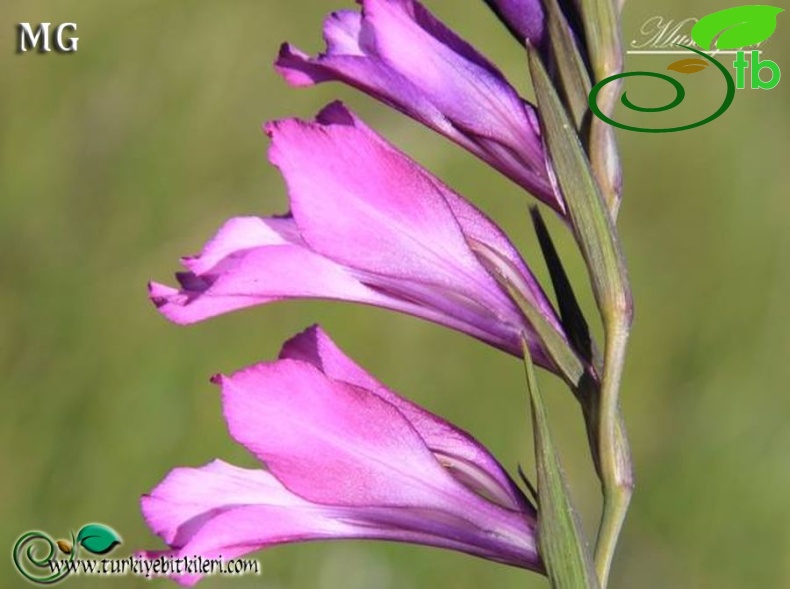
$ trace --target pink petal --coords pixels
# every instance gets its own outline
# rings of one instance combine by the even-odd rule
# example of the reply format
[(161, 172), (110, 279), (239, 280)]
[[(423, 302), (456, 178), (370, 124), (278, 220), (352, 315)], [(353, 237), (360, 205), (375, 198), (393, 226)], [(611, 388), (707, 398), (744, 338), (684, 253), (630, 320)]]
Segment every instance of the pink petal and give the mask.
[(186, 257), (182, 261), (189, 270), (196, 275), (217, 274), (251, 249), (265, 246), (302, 245), (295, 222), (290, 216), (264, 218), (253, 216), (230, 218), (207, 244), (199, 256)]
[(390, 299), (371, 290), (349, 274), (345, 268), (303, 247), (294, 245), (283, 245), (257, 248), (244, 252), (235, 259), (224, 262), (223, 272), (215, 275), (196, 276), (192, 274), (178, 275), (183, 287), (180, 291), (155, 283), (150, 285), (150, 297), (164, 315), (174, 322), (188, 324), (238, 309), (288, 298), (330, 298), (388, 306)]
[(414, 0), (365, 0), (363, 4), (364, 26), (368, 26), (376, 53), (380, 58), (433, 98), (434, 104), (457, 125), (485, 137), (512, 134), (511, 141), (515, 143), (520, 140), (523, 145), (533, 147), (529, 161), (540, 162), (543, 157), (539, 141), (535, 141), (535, 135), (525, 136), (525, 130), (531, 129), (526, 112), (525, 104), (499, 71), (486, 59)]
[(414, 505), (443, 507), (448, 497), (458, 497), (461, 489), (438, 463), (407, 419), (392, 405), (363, 389), (338, 381), (330, 380), (311, 364), (294, 360), (283, 360), (270, 364), (260, 364), (227, 377), (219, 377), (226, 420), (232, 437), (255, 454), (288, 489), (310, 501), (340, 505)]
[(453, 292), (457, 303), (472, 305), (481, 313), (488, 309), (496, 315), (498, 320), (516, 326), (522, 323), (519, 312), (469, 249), (465, 237), (444, 196), (447, 188), (412, 161), (366, 129), (335, 123), (324, 125), (286, 119), (268, 126), (273, 139), (270, 158), (281, 170), (288, 185), (292, 211), (303, 238), (314, 250), (344, 265), (379, 276), (395, 279), (392, 284), (416, 282)]
[(336, 80), (355, 87), (443, 134), (493, 166), (564, 215), (564, 205), (549, 185), (546, 161), (534, 108), (523, 100), (494, 65), (414, 0), (363, 0), (362, 14), (345, 10), (331, 14), (325, 22), (324, 32), (327, 48), (325, 53), (314, 58), (288, 44), (282, 46), (275, 66), (290, 84), (301, 86)]
[(228, 509), (237, 506), (263, 504), (274, 506), (294, 508), (304, 507), (310, 504), (287, 490), (268, 472), (258, 469), (247, 469), (233, 466), (218, 459), (200, 468), (179, 468), (174, 470), (149, 494), (141, 499), (142, 512), (150, 528), (172, 547), (183, 547), (197, 530), (209, 519), (217, 515), (217, 508)]
[[(488, 216), (462, 197), (437, 180), (436, 185), (460, 227), (466, 242), (472, 239), (485, 244), (507, 260), (521, 274), (525, 297), (539, 309), (554, 327), (562, 333), (562, 328), (554, 310), (539, 283), (507, 236)], [(391, 147), (360, 119), (340, 103), (336, 102), (324, 108), (315, 119), (323, 125), (342, 125), (351, 126), (365, 134), (370, 140), (379, 142), (384, 148)], [(542, 351), (536, 354), (542, 357)]]
[(363, 283), (352, 271), (304, 247), (291, 220), (286, 218), (270, 218), (243, 217), (229, 220), (198, 256), (184, 258), (183, 262), (191, 271), (177, 275), (181, 285), (180, 290), (154, 282), (149, 285), (150, 298), (169, 320), (182, 324), (189, 324), (242, 308), (292, 298), (317, 298), (341, 300), (373, 305), (407, 313), (454, 328), (517, 354), (513, 333), (490, 321), (486, 322), (462, 308), (450, 308), (455, 317), (435, 308), (388, 295)]
[[(503, 510), (490, 514), (486, 527), (479, 528), (464, 519), (461, 506), (455, 505), (456, 514), (381, 507), (348, 507), (311, 504), (291, 493), (267, 472), (238, 468), (219, 461), (215, 461), (201, 468), (182, 468), (174, 470), (148, 495), (141, 499), (143, 514), (152, 530), (163, 538), (171, 548), (167, 551), (142, 553), (150, 559), (161, 555), (173, 558), (192, 557), (233, 559), (272, 545), (320, 539), (355, 538), (394, 540), (447, 548), (535, 570), (542, 569), (535, 550), (534, 530), (520, 515)], [(196, 573), (173, 576), (181, 584), (193, 586), (202, 577)]]
[(427, 446), (440, 462), (468, 487), (507, 508), (534, 513), (534, 510), (499, 464), (481, 444), (466, 432), (391, 391), (371, 376), (340, 350), (320, 327), (314, 326), (296, 336), (284, 344), (279, 358), (289, 358), (309, 362), (331, 379), (345, 382), (369, 390), (398, 409), (414, 428)]
[(292, 298), (324, 298), (368, 304), (397, 310), (455, 328), (519, 356), (521, 331), (526, 329), (536, 363), (552, 370), (552, 364), (519, 311), (470, 248), (472, 242), (482, 242), (507, 260), (519, 277), (525, 295), (561, 333), (554, 311), (526, 265), (503, 233), (487, 217), (386, 142), (337, 102), (322, 110), (315, 123), (287, 120), (269, 126), (274, 137), (272, 159), (281, 166), (289, 184), (293, 216), (269, 218), (243, 217), (229, 220), (199, 255), (181, 260), (188, 271), (176, 275), (182, 287), (178, 289), (152, 282), (149, 295), (163, 314), (176, 323), (188, 324), (245, 307)]

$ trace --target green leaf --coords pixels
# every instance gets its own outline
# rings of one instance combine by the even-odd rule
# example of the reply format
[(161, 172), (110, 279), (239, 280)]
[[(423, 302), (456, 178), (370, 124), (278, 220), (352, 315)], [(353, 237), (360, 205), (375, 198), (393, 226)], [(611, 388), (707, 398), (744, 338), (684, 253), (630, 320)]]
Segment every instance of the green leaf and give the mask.
[(590, 552), (584, 541), (577, 515), (572, 503), (558, 454), (552, 438), (542, 397), (539, 390), (534, 369), (526, 342), (524, 342), (525, 369), (530, 397), (535, 445), (539, 501), (538, 518), (538, 545), (553, 589), (600, 589)]
[(715, 12), (700, 19), (691, 30), (691, 35), (694, 42), (705, 50), (726, 50), (739, 49), (765, 41), (774, 33), (777, 23), (777, 15), (785, 9), (767, 5), (749, 5), (730, 8)]
[(564, 101), (569, 112), (573, 116), (577, 129), (581, 128), (585, 115), (589, 111), (588, 98), (591, 88), (591, 82), (581, 54), (574, 39), (569, 25), (559, 5), (557, 0), (544, 0), (548, 30), (548, 35), (551, 45), (551, 53), (556, 64), (559, 77), (559, 86), (562, 90)]
[(579, 138), (536, 51), (529, 50), (529, 63), (544, 135), (555, 174), (563, 195), (574, 233), (588, 268), (596, 301), (605, 325), (625, 317), (630, 319), (632, 301), (625, 268), (611, 215), (604, 201)]
[(89, 524), (82, 527), (78, 533), (76, 542), (91, 553), (101, 555), (108, 553), (117, 545), (121, 543), (122, 539), (113, 529), (102, 524)]

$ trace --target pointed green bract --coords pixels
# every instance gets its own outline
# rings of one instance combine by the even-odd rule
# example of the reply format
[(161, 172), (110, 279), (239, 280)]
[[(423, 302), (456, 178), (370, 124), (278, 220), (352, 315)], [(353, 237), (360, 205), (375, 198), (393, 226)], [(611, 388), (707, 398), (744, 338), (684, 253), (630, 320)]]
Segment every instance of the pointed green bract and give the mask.
[(545, 409), (528, 348), (525, 341), (523, 346), (527, 381), (529, 391), (534, 435), (539, 499), (538, 520), (538, 532), (539, 550), (544, 562), (553, 589), (600, 589), (590, 553), (583, 539), (580, 525), (565, 482), (561, 464), (551, 434)]
[(581, 128), (585, 115), (588, 111), (588, 96), (592, 85), (585, 64), (574, 39), (567, 21), (559, 6), (557, 0), (544, 0), (548, 30), (548, 35), (551, 45), (551, 52), (556, 64), (559, 76), (559, 83), (568, 112), (572, 115), (577, 129)]
[(631, 299), (625, 268), (612, 219), (592, 172), (589, 161), (567, 114), (536, 51), (529, 50), (529, 62), (545, 139), (553, 166), (576, 237), (589, 271), (595, 297), (605, 325), (615, 316), (630, 315)]
[(511, 262), (495, 250), (483, 243), (469, 238), (469, 245), (484, 265), (508, 293), (519, 308), (543, 344), (562, 376), (572, 387), (576, 387), (580, 382), (585, 372), (585, 366), (563, 335), (547, 320), (542, 311), (536, 308), (525, 296), (526, 287), (519, 271), (512, 266)]

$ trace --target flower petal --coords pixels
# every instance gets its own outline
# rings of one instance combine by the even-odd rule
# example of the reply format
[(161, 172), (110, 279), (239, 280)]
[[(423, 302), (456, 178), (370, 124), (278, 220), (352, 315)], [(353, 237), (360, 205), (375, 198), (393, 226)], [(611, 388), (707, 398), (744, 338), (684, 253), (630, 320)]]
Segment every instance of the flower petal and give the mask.
[(190, 271), (176, 275), (182, 287), (178, 289), (157, 283), (149, 284), (150, 299), (167, 318), (179, 324), (189, 324), (246, 307), (294, 298), (317, 298), (341, 300), (372, 305), (410, 314), (459, 330), (515, 354), (520, 354), (511, 329), (490, 320), (484, 320), (460, 306), (443, 305), (456, 314), (450, 316), (442, 310), (386, 294), (381, 288), (374, 288), (362, 282), (351, 270), (303, 246), (300, 238), (295, 233), (295, 226), (290, 218), (273, 218), (242, 217), (229, 220), (198, 256), (186, 257), (182, 261)]
[[(179, 290), (156, 283), (149, 285), (150, 298), (167, 318), (177, 323), (188, 324), (238, 309), (288, 298), (305, 297), (338, 299), (396, 308), (400, 306), (397, 302), (368, 288), (341, 266), (303, 247), (296, 245), (282, 245), (255, 248), (238, 252), (223, 261), (219, 272), (200, 275), (185, 273), (177, 275), (183, 287)], [(195, 265), (202, 265), (202, 261), (197, 261)]]
[(238, 217), (228, 221), (206, 245), (200, 255), (182, 258), (182, 262), (189, 271), (177, 275), (182, 288), (178, 290), (156, 283), (150, 284), (150, 296), (161, 312), (174, 322), (191, 323), (240, 308), (291, 298), (324, 298), (345, 300), (393, 308), (407, 312), (415, 312), (414, 306), (397, 301), (367, 287), (342, 266), (312, 251), (303, 244), (292, 217), (261, 218), (257, 217)]
[(296, 508), (311, 505), (287, 490), (268, 472), (258, 469), (247, 469), (233, 466), (218, 459), (200, 468), (176, 468), (149, 494), (144, 496), (141, 501), (142, 512), (150, 528), (171, 547), (180, 547), (185, 545), (197, 529), (222, 509), (229, 509), (235, 506), (262, 504), (273, 506)]
[(199, 255), (182, 259), (188, 271), (178, 274), (180, 290), (152, 282), (149, 295), (163, 314), (176, 323), (188, 324), (236, 309), (291, 298), (322, 298), (351, 301), (394, 309), (457, 329), (516, 355), (520, 355), (520, 333), (526, 329), (536, 364), (552, 369), (551, 362), (519, 311), (470, 248), (471, 240), (482, 242), (508, 260), (522, 278), (525, 296), (560, 333), (561, 327), (550, 302), (509, 240), (490, 219), (386, 142), (338, 102), (320, 112), (315, 123), (288, 120), (268, 125), (274, 140), (270, 157), (282, 170), (289, 186), (293, 215), (272, 218), (242, 217), (229, 220)]
[(309, 362), (331, 379), (345, 382), (368, 390), (394, 406), (412, 425), (426, 445), (446, 468), (473, 490), (507, 508), (535, 514), (534, 509), (499, 464), (481, 444), (466, 432), (391, 391), (371, 376), (340, 350), (337, 346), (319, 326), (313, 326), (285, 343), (280, 354), (280, 358), (289, 358)]
[(523, 102), (496, 67), (432, 15), (419, 3), (413, 0), (368, 0), (363, 3), (363, 33), (368, 32), (371, 40), (368, 50), (412, 82), (457, 126), (485, 137), (491, 137), (503, 132), (522, 130), (526, 121)]
[(358, 270), (366, 282), (377, 283), (387, 290), (406, 288), (415, 283), (431, 287), (431, 292), (448, 292), (445, 313), (454, 314), (462, 306), (493, 321), (518, 326), (523, 323), (518, 310), (469, 248), (464, 234), (446, 200), (449, 189), (438, 180), (365, 128), (332, 122), (326, 125), (326, 117), (319, 116), (319, 123), (309, 123), (291, 119), (269, 124), (268, 130), (272, 137), (270, 159), (281, 171), (288, 185), (291, 208), (302, 237), (312, 249), (344, 265)]
[(546, 22), (541, 0), (485, 0), (486, 4), (492, 9), (517, 39), (523, 43), (526, 38), (532, 46), (538, 46), (542, 44), (546, 26)]
[(266, 246), (295, 245), (301, 244), (296, 225), (290, 216), (263, 218), (251, 216), (232, 218), (223, 225), (215, 236), (207, 243), (199, 256), (186, 257), (181, 261), (195, 275), (218, 274), (234, 260), (238, 259), (246, 252), (254, 248)]
[(345, 11), (331, 14), (325, 23), (324, 36), (327, 43), (326, 53), (314, 59), (290, 45), (282, 46), (276, 67), (289, 83), (300, 86), (332, 80), (338, 80), (354, 86), (445, 135), (483, 159), (561, 213), (564, 207), (549, 183), (539, 126), (533, 107), (524, 101), (496, 68), (473, 48), (435, 18), (415, 0), (364, 0), (362, 14)]
[[(458, 514), (380, 507), (349, 507), (312, 504), (291, 493), (266, 471), (242, 469), (217, 460), (201, 468), (180, 468), (173, 471), (150, 494), (143, 497), (141, 503), (144, 516), (152, 530), (163, 538), (171, 548), (163, 555), (176, 558), (222, 558), (226, 561), (272, 545), (320, 539), (355, 538), (394, 540), (452, 549), (534, 570), (542, 570), (535, 548), (534, 528), (518, 514), (500, 510), (487, 523), (487, 528), (478, 528), (464, 519), (462, 510)], [(173, 576), (183, 585), (194, 585), (201, 577), (197, 574), (182, 574)], [(155, 558), (164, 553), (150, 552), (142, 555)]]
[(440, 466), (412, 426), (396, 408), (370, 392), (339, 381), (330, 380), (311, 364), (287, 359), (273, 363), (257, 365), (230, 376), (219, 376), (226, 420), (232, 437), (267, 464), (270, 470), (287, 488), (310, 501), (340, 505), (396, 505), (443, 506), (448, 497), (457, 497), (462, 489)]

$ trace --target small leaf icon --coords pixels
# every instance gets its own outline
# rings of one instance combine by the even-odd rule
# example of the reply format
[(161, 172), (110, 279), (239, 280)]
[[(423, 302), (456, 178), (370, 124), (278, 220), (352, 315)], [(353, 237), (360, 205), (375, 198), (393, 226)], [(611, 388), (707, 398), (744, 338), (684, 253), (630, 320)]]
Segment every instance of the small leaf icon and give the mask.
[(777, 21), (777, 15), (785, 9), (767, 5), (749, 5), (730, 8), (715, 12), (700, 19), (691, 30), (691, 35), (695, 43), (705, 50), (726, 50), (739, 49), (762, 42), (769, 38), (775, 32)]
[(695, 58), (686, 58), (674, 62), (667, 67), (667, 70), (675, 71), (679, 73), (688, 74), (699, 72), (708, 67), (709, 63), (703, 59)]
[(76, 542), (91, 553), (100, 555), (108, 553), (112, 548), (121, 543), (121, 537), (113, 529), (101, 524), (89, 524), (81, 528), (76, 538)]
[(59, 549), (65, 554), (70, 554), (72, 551), (72, 545), (69, 541), (65, 540), (58, 540), (56, 543)]

